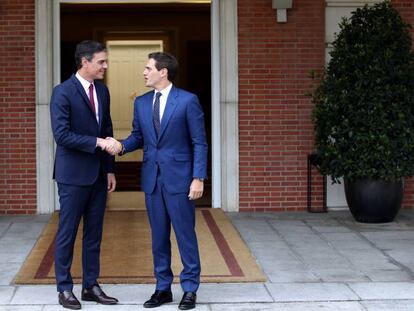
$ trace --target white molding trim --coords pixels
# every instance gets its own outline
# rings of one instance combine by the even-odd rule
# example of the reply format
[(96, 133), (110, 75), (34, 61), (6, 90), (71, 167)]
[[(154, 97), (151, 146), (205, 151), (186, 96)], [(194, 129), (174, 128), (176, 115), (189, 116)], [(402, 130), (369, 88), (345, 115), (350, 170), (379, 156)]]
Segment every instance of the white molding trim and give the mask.
[(211, 69), (212, 73), (211, 78), (211, 124), (212, 140), (211, 144), (212, 162), (212, 208), (218, 208), (222, 207), (222, 203), (221, 192), (222, 188), (221, 163), (221, 147), (222, 143), (221, 134), (221, 107), (220, 99), (221, 75), (220, 48), (221, 44), (220, 35), (220, 0), (213, 0), (211, 4)]
[[(238, 77), (237, 0), (187, 1), (174, 0), (176, 1), (156, 1), (160, 3), (174, 2), (179, 3), (211, 3), (212, 61), (212, 154), (213, 182), (212, 205), (216, 208), (220, 207), (227, 211), (239, 211), (239, 158), (238, 123)], [(36, 38), (38, 43), (36, 48), (37, 56), (36, 63), (37, 85), (37, 161), (38, 187), (37, 191), (38, 205), (38, 213), (51, 213), (59, 206), (56, 188), (52, 179), (53, 166), (54, 144), (50, 126), (49, 103), (52, 88), (60, 82), (60, 3), (115, 3), (112, 1), (52, 0), (54, 1), (36, 1), (37, 6), (36, 25), (37, 29)], [(121, 1), (125, 3), (137, 3), (154, 2), (154, 1)]]

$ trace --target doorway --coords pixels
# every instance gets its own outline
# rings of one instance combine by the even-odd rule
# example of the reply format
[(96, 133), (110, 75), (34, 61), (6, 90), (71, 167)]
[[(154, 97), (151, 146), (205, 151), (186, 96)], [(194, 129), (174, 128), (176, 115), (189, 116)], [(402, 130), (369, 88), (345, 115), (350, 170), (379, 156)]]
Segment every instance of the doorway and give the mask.
[[(107, 48), (109, 57), (108, 62), (108, 69), (105, 76), (106, 84), (111, 95), (111, 102), (114, 103), (111, 107), (111, 115), (113, 126), (114, 137), (117, 139), (123, 139), (130, 134), (133, 115), (133, 108), (135, 97), (148, 91), (145, 86), (142, 71), (147, 61), (147, 56), (150, 52), (157, 51), (163, 51), (164, 40), (120, 40), (115, 38), (112, 40), (103, 40)], [(116, 174), (119, 181), (118, 190), (109, 194), (108, 193), (107, 210), (145, 210), (144, 199), (144, 194), (139, 188), (139, 176), (143, 154), (142, 150), (137, 150), (122, 156), (116, 156)]]
[[(142, 73), (144, 66), (139, 69), (139, 62), (132, 67), (118, 62), (125, 57), (125, 52), (133, 58), (144, 55), (145, 62), (149, 50), (163, 50), (175, 54), (180, 64), (180, 69), (176, 85), (198, 95), (204, 110), (208, 143), (211, 147), (211, 104), (210, 3), (202, 3), (151, 4), (145, 3), (112, 3), (98, 4), (62, 3), (60, 7), (61, 33), (61, 81), (66, 80), (76, 69), (73, 58), (75, 46), (79, 42), (86, 39), (91, 39), (103, 42), (109, 49), (109, 67), (105, 81), (110, 89), (111, 95), (111, 108), (116, 138), (123, 139), (130, 133), (132, 118), (132, 105), (134, 97), (149, 90), (143, 87)], [(138, 209), (144, 206), (144, 197), (140, 187), (140, 162), (143, 155), (139, 151), (125, 158), (121, 157), (117, 158), (117, 171), (118, 189), (109, 200), (109, 207), (119, 209)], [(208, 178), (205, 185), (205, 194), (201, 200), (197, 200), (196, 205), (202, 207), (211, 207), (211, 150), (209, 154)], [(121, 81), (123, 85), (118, 85), (113, 81)], [(148, 52), (141, 49), (145, 44)], [(122, 77), (114, 80), (114, 75)], [(123, 202), (117, 205), (113, 202)], [(140, 49), (142, 54), (137, 53)]]

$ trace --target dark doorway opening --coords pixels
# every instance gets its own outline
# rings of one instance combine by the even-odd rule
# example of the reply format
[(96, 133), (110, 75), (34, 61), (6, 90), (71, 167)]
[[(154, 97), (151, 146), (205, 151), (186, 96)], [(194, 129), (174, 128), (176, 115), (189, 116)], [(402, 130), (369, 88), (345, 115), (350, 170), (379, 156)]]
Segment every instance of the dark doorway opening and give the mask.
[[(67, 80), (76, 70), (74, 59), (75, 44), (83, 40), (91, 39), (103, 42), (108, 38), (146, 39), (154, 39), (167, 38), (164, 50), (173, 53), (177, 58), (180, 64), (176, 85), (198, 95), (205, 114), (205, 120), (208, 142), (211, 147), (211, 96), (210, 7), (208, 3), (191, 4), (177, 3), (173, 4), (123, 3), (95, 4), (90, 3), (80, 4), (62, 3), (60, 15), (61, 25), (61, 81)], [(134, 162), (118, 162), (116, 173), (117, 177), (118, 191), (140, 191), (140, 163)], [(205, 183), (205, 196), (196, 202), (196, 206), (211, 207), (211, 148), (209, 150), (208, 179)]]

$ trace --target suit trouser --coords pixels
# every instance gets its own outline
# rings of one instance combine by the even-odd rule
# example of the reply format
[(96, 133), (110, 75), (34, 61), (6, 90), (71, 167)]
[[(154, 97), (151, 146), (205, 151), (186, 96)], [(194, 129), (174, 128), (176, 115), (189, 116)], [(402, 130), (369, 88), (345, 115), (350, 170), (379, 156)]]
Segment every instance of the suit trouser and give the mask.
[(107, 183), (101, 175), (94, 184), (90, 186), (80, 186), (58, 183), (58, 189), (60, 206), (59, 219), (59, 228), (56, 236), (55, 255), (55, 267), (57, 290), (60, 292), (73, 289), (73, 282), (70, 270), (72, 265), (74, 245), (80, 221), (83, 216), (82, 260), (83, 276), (83, 280), (82, 284), (84, 288), (88, 288), (96, 284), (99, 276), (100, 263), (99, 259), (100, 255), (100, 248), (102, 237), (103, 221), (107, 195)]
[(188, 193), (171, 194), (166, 191), (161, 177), (159, 174), (154, 192), (145, 195), (148, 214), (152, 235), (152, 249), (153, 255), (154, 273), (157, 282), (156, 287), (157, 290), (170, 291), (173, 280), (173, 273), (171, 269), (171, 245), (170, 236), (172, 224), (175, 233), (183, 267), (180, 277), (180, 281), (183, 291), (188, 292), (196, 292), (199, 286), (201, 269), (199, 255), (197, 239), (195, 231), (195, 207), (194, 202), (188, 199)]

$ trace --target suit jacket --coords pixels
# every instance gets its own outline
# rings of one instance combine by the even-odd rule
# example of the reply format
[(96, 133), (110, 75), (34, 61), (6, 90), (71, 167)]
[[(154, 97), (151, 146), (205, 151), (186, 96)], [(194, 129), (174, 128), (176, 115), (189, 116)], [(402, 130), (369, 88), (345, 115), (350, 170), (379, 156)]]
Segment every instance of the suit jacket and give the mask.
[(60, 183), (75, 185), (92, 185), (97, 179), (100, 173), (106, 174), (114, 171), (114, 157), (109, 155), (96, 146), (96, 137), (104, 138), (108, 136), (113, 136), (112, 123), (110, 115), (110, 98), (108, 89), (104, 84), (98, 81), (94, 82), (98, 100), (99, 125), (89, 103), (89, 99), (84, 89), (78, 79), (73, 74), (69, 79), (54, 88), (52, 95), (50, 106), (51, 121), (53, 134), (57, 145), (55, 159), (54, 173), (53, 177)]
[(143, 147), (143, 157), (141, 183), (142, 190), (146, 193), (153, 193), (159, 168), (166, 190), (170, 193), (177, 193), (188, 192), (193, 177), (207, 178), (207, 146), (204, 122), (204, 115), (196, 95), (173, 86), (170, 91), (161, 123), (160, 133), (158, 139), (156, 134), (152, 119), (154, 90), (136, 98), (134, 104), (134, 110), (133, 129), (130, 136), (123, 141), (124, 153)]

